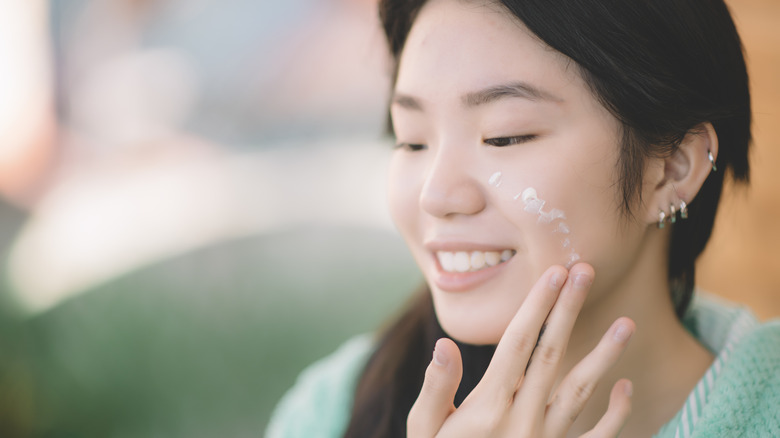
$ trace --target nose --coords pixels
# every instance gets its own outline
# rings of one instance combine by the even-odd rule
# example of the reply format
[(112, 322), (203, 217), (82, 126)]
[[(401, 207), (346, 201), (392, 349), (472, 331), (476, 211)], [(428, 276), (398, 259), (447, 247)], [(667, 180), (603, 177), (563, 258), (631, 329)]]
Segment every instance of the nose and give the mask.
[(486, 203), (484, 188), (470, 173), (472, 161), (458, 150), (447, 150), (440, 147), (427, 170), (419, 201), (422, 210), (436, 217), (443, 218), (455, 215), (473, 215), (485, 209)]

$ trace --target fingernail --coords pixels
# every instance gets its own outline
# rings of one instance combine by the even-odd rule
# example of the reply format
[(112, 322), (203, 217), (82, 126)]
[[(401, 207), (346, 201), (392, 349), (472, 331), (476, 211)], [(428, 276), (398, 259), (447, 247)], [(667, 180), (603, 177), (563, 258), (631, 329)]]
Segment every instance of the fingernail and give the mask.
[(560, 289), (563, 283), (565, 278), (564, 274), (558, 271), (553, 273), (550, 278), (550, 287), (553, 289)]
[(624, 393), (629, 397), (631, 397), (633, 394), (633, 385), (631, 381), (626, 381), (623, 386)]
[(433, 354), (433, 359), (436, 365), (443, 367), (447, 365), (448, 361), (446, 356), (435, 348)]
[(574, 282), (575, 286), (582, 288), (589, 287), (592, 282), (592, 278), (590, 275), (583, 273), (578, 273), (574, 278)]
[(627, 326), (623, 324), (619, 324), (615, 331), (613, 336), (614, 340), (621, 343), (627, 341), (631, 335), (631, 331)]

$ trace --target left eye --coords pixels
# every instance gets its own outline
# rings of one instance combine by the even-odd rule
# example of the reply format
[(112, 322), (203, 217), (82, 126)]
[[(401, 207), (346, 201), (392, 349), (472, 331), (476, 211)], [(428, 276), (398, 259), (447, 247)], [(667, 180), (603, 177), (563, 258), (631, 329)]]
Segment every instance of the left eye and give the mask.
[(484, 143), (493, 146), (498, 147), (502, 147), (514, 145), (528, 142), (538, 137), (534, 134), (529, 134), (531, 135), (527, 135), (508, 137), (504, 137), (492, 138), (483, 140)]

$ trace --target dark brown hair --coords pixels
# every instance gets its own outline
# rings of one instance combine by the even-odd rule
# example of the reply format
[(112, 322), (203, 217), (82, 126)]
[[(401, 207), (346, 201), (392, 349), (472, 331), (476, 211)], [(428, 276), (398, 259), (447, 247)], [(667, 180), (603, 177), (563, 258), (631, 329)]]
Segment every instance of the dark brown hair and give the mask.
[[(689, 219), (677, 222), (673, 227), (669, 252), (669, 289), (679, 317), (683, 316), (692, 296), (695, 274), (695, 262), (710, 238), (726, 173), (741, 183), (749, 180), (748, 150), (751, 139), (751, 115), (747, 73), (740, 39), (726, 5), (720, 0), (503, 0), (498, 2), (541, 40), (576, 63), (584, 79), (602, 105), (622, 124), (622, 145), (616, 165), (623, 213), (632, 220), (632, 208), (640, 202), (644, 163), (647, 158), (668, 156), (675, 152), (686, 135), (706, 122), (711, 122), (720, 141), (716, 172), (712, 172), (689, 207)], [(359, 382), (347, 437), (405, 437), (405, 419), (420, 389), (435, 340), (445, 335), (436, 320), (429, 292), (419, 293), (402, 316), (385, 331)], [(412, 25), (425, 0), (380, 0), (380, 15), (391, 54), (397, 63)], [(464, 362), (464, 378), (458, 393), (462, 398), (478, 383), (492, 354), (492, 348), (460, 345)]]

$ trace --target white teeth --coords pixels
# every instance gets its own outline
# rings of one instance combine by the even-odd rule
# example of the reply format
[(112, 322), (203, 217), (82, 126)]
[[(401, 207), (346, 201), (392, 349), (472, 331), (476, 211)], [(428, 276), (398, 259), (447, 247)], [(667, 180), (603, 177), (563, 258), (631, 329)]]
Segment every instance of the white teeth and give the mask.
[(485, 257), (485, 252), (475, 251), (471, 253), (470, 261), (471, 263), (471, 268), (476, 270), (481, 269), (485, 266), (486, 262)]
[(486, 264), (489, 266), (493, 266), (497, 265), (500, 261), (500, 255), (498, 252), (494, 252), (490, 251), (492, 252), (486, 252), (485, 255)]
[(466, 252), (457, 252), (454, 256), (454, 267), (455, 271), (460, 272), (465, 272), (469, 271), (470, 267), (470, 255)]
[(454, 272), (454, 253), (450, 252), (438, 252), (437, 257), (441, 266), (444, 271), (450, 272)]
[(436, 253), (437, 258), (442, 269), (447, 272), (457, 272), (461, 273), (477, 271), (485, 268), (494, 266), (500, 263), (508, 261), (516, 252), (508, 249), (500, 252), (496, 251), (473, 251), (469, 253), (465, 251), (451, 252), (440, 251)]
[(513, 253), (511, 250), (504, 250), (501, 254), (501, 261), (504, 262), (508, 260), (512, 257)]

